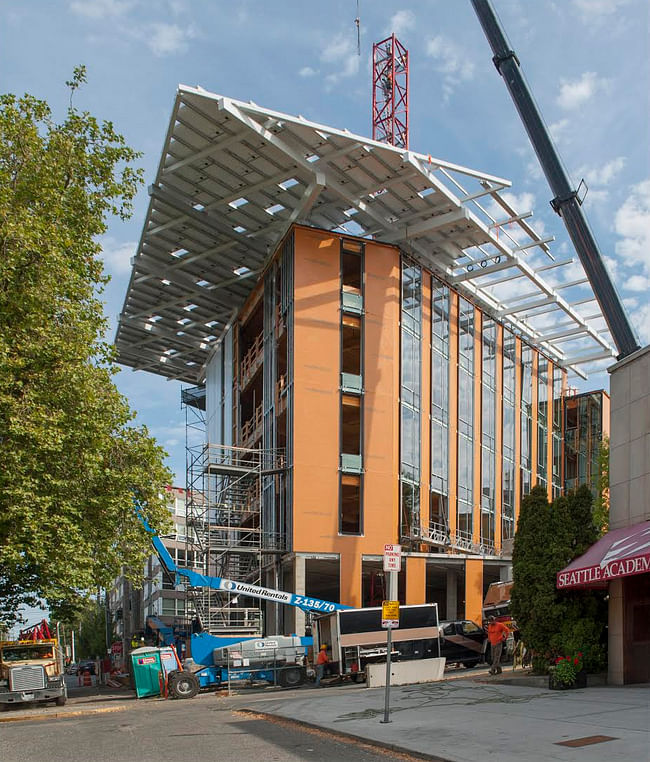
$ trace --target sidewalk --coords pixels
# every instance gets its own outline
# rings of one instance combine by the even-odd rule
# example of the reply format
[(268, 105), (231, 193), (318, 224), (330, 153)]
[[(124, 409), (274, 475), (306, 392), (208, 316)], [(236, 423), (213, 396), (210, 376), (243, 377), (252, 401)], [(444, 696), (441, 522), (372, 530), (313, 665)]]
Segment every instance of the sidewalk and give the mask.
[[(251, 712), (289, 719), (315, 727), (342, 733), (397, 749), (414, 752), (447, 762), (493, 759), (503, 762), (538, 762), (581, 759), (590, 762), (644, 762), (649, 759), (650, 685), (621, 687), (607, 686), (568, 691), (550, 691), (546, 688), (505, 684), (480, 678), (476, 680), (456, 679), (435, 683), (391, 688), (390, 694), (391, 722), (383, 725), (384, 689), (327, 688), (294, 698), (271, 697), (248, 701), (245, 708)], [(563, 742), (576, 742), (571, 746), (556, 745)]]

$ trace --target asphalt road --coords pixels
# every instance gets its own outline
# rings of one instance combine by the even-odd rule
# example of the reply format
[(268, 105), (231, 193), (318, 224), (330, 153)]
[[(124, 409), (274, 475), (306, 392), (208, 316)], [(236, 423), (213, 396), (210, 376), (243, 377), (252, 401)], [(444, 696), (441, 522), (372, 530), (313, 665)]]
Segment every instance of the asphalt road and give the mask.
[(237, 705), (208, 694), (189, 701), (133, 701), (125, 711), (51, 720), (7, 723), (0, 726), (2, 762), (32, 762), (37, 759), (49, 759), (61, 762), (170, 762), (177, 759), (199, 762), (264, 762), (276, 760), (295, 760), (357, 762), (397, 759), (408, 760), (412, 757), (378, 749), (359, 741), (341, 740), (324, 731), (309, 730), (281, 720), (276, 721), (241, 712)]

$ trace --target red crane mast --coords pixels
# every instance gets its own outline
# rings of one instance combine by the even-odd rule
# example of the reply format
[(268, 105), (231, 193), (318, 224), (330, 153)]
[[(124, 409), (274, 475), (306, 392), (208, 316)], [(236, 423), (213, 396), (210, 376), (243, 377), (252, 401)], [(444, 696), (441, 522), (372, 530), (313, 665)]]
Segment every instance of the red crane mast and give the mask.
[(373, 45), (373, 96), (372, 103), (373, 139), (391, 144), (400, 148), (408, 149), (408, 108), (409, 74), (408, 52), (393, 33), (391, 36)]

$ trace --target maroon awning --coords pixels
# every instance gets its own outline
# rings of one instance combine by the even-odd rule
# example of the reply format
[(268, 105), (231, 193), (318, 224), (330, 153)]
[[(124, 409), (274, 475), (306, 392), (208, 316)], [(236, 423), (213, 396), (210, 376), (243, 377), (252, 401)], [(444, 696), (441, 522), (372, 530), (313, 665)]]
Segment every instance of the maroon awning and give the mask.
[(593, 545), (584, 554), (573, 561), (565, 568), (557, 574), (556, 586), (558, 589), (593, 586), (602, 586), (611, 579), (650, 572), (650, 521), (644, 521), (634, 525), (610, 531)]

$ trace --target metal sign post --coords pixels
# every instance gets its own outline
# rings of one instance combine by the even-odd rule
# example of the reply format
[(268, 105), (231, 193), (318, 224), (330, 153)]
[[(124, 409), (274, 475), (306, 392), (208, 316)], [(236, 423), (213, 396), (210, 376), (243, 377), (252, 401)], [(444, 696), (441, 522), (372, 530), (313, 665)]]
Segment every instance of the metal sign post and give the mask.
[(383, 723), (391, 723), (389, 716), (392, 643), (392, 629), (399, 627), (398, 573), (401, 569), (401, 545), (385, 545), (384, 558), (384, 571), (389, 573), (389, 585), (388, 590), (390, 599), (382, 602), (382, 628), (387, 629), (387, 647), (386, 670), (385, 703)]

